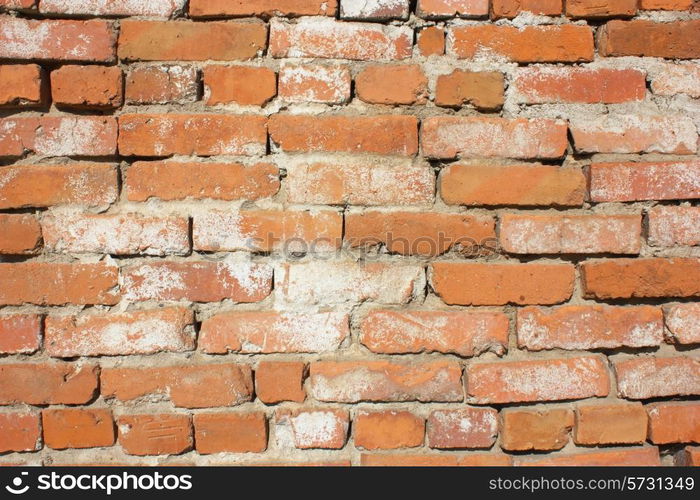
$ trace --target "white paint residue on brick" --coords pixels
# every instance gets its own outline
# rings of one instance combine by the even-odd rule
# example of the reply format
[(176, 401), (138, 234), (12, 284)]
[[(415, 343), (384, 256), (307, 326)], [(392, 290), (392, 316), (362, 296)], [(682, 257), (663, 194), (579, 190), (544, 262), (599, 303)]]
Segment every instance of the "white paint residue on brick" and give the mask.
[(303, 412), (296, 416), (291, 418), (291, 423), (294, 435), (296, 445), (300, 447), (308, 447), (321, 445), (331, 442), (340, 430), (342, 425), (335, 413), (328, 411), (310, 411), (308, 412)]
[(186, 288), (185, 282), (182, 276), (177, 272), (165, 266), (149, 266), (145, 265), (140, 267), (133, 272), (134, 277), (143, 279), (140, 283), (131, 282), (131, 276), (125, 276), (124, 290), (126, 290), (124, 297), (128, 300), (157, 300), (174, 290), (182, 290)]
[(53, 123), (45, 124), (37, 130), (34, 149), (39, 154), (55, 156), (88, 155), (101, 153), (101, 151), (95, 151), (96, 143), (103, 130), (103, 125), (99, 120), (91, 118), (69, 117), (58, 119), (58, 125), (53, 127)]
[(123, 15), (156, 16), (165, 17), (170, 16), (173, 11), (183, 9), (185, 1), (181, 0), (87, 0), (42, 0), (40, 4), (40, 11), (47, 13), (57, 13), (91, 15)]
[(384, 12), (400, 12), (400, 15), (390, 17), (395, 17), (404, 18), (408, 16), (408, 10), (409, 4), (408, 0), (340, 0), (341, 18), (366, 19), (383, 19), (387, 16), (380, 15)]
[(227, 281), (226, 277), (234, 279), (245, 292), (250, 296), (254, 296), (267, 290), (273, 273), (272, 267), (265, 264), (259, 264), (251, 262), (247, 256), (240, 256), (235, 254), (231, 254), (224, 259), (220, 264), (220, 268), (219, 273), (225, 275), (223, 279)]

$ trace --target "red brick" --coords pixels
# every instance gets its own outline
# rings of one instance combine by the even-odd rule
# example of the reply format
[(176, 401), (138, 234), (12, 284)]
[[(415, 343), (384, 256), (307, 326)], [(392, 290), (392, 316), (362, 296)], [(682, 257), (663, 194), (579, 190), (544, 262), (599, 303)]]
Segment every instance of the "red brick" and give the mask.
[(590, 27), (570, 24), (543, 26), (528, 26), (521, 28), (511, 26), (489, 25), (474, 25), (454, 27), (451, 29), (452, 43), (448, 52), (460, 58), (472, 59), (482, 53), (498, 55), (519, 63), (558, 62), (577, 62), (592, 61), (594, 56), (593, 34)]
[(354, 247), (384, 245), (388, 252), (406, 255), (435, 256), (440, 255), (452, 249), (457, 249), (465, 253), (474, 252), (480, 247), (495, 243), (495, 232), (493, 218), (482, 216), (469, 216), (460, 214), (399, 212), (385, 212), (373, 211), (358, 213), (346, 213), (344, 238), (348, 244)]
[(41, 305), (64, 305), (68, 304), (87, 305), (101, 304), (112, 305), (119, 301), (119, 292), (115, 291), (118, 285), (118, 267), (102, 263), (86, 264), (75, 264), (40, 262), (26, 262), (21, 263), (0, 263), (0, 305), (21, 305), (26, 303)]
[(42, 419), (44, 439), (47, 446), (54, 449), (110, 447), (115, 443), (115, 430), (111, 411), (98, 409), (52, 409), (42, 411)]
[(700, 296), (700, 259), (690, 258), (646, 258), (644, 259), (622, 259), (584, 262), (581, 266), (585, 297), (603, 300), (623, 298), (684, 297)]
[(659, 307), (649, 306), (634, 306), (622, 307), (587, 305), (570, 305), (548, 309), (536, 307), (528, 307), (517, 310), (518, 347), (533, 351), (546, 349), (584, 350), (599, 349), (613, 349), (623, 347), (647, 347), (658, 346), (662, 343), (664, 333), (662, 312)]
[(408, 105), (424, 102), (426, 98), (428, 81), (419, 65), (372, 65), (364, 68), (355, 78), (355, 89), (357, 97), (362, 101), (375, 104)]
[(67, 357), (113, 355), (149, 354), (160, 352), (182, 352), (194, 349), (194, 333), (193, 326), (194, 320), (192, 312), (183, 308), (165, 308), (127, 313), (113, 313), (108, 315), (50, 316), (46, 318), (44, 346), (47, 353), (54, 357)]
[(42, 241), (42, 233), (40, 224), (34, 216), (21, 214), (0, 214), (0, 254), (19, 255), (34, 254), (40, 250)]
[(262, 155), (266, 153), (267, 134), (265, 117), (248, 115), (197, 114), (193, 115), (176, 114), (151, 115), (147, 114), (127, 114), (119, 116), (119, 154), (126, 156), (169, 156), (174, 154), (187, 155)]
[(666, 403), (656, 403), (646, 406), (649, 418), (649, 440), (655, 444), (686, 443), (700, 443), (700, 403), (694, 402), (670, 402)]
[(264, 414), (260, 412), (238, 413), (229, 412), (227, 413), (199, 413), (194, 416), (195, 438), (197, 452), (204, 455), (223, 452), (236, 453), (262, 452), (266, 450), (268, 433), (267, 422)]
[(577, 254), (594, 253), (639, 254), (641, 246), (642, 219), (640, 215), (547, 215), (503, 214), (500, 218), (500, 242), (505, 251), (517, 254)]
[(576, 424), (574, 436), (574, 442), (579, 445), (598, 445), (641, 444), (645, 442), (647, 437), (647, 416), (642, 404), (609, 404), (577, 406), (576, 411)]
[(603, 359), (597, 356), (584, 356), (565, 359), (553, 359), (522, 361), (506, 361), (472, 364), (468, 366), (465, 375), (468, 400), (476, 404), (491, 404), (566, 400), (608, 396), (609, 380), (607, 365)]
[(601, 103), (612, 104), (643, 100), (646, 94), (646, 74), (642, 71), (631, 69), (613, 69), (603, 68), (599, 69), (579, 68), (526, 67), (518, 69), (511, 87), (516, 94), (518, 101), (530, 104), (553, 103)]
[(352, 79), (348, 67), (339, 65), (292, 64), (286, 63), (280, 67), (278, 95), (283, 101), (294, 103), (307, 103), (312, 102), (330, 104), (343, 104), (349, 101), (351, 97), (351, 87)]
[(693, 0), (640, 0), (640, 9), (645, 10), (687, 10), (692, 8), (693, 4)]
[(0, 208), (45, 207), (64, 204), (79, 204), (94, 206), (112, 203), (117, 199), (117, 172), (114, 164), (80, 163), (60, 165), (39, 164), (35, 165), (17, 165), (0, 168)]
[(189, 261), (181, 262), (163, 261), (141, 264), (137, 264), (124, 268), (122, 272), (124, 294), (129, 300), (138, 301), (154, 300), (167, 301), (217, 302), (228, 299), (238, 302), (259, 302), (270, 294), (272, 282), (272, 270), (268, 265), (242, 261), (215, 262), (211, 261)]
[(495, 442), (498, 432), (498, 414), (496, 410), (488, 408), (468, 408), (449, 410), (437, 410), (430, 413), (428, 420), (428, 443), (431, 448), (446, 449), (461, 449), (490, 448)]
[(92, 364), (52, 363), (33, 363), (23, 362), (19, 364), (6, 364), (0, 365), (0, 405), (24, 404), (37, 405), (62, 404), (75, 405), (86, 404), (92, 400), (98, 388), (98, 367)]
[(451, 116), (429, 117), (423, 121), (421, 129), (421, 143), (424, 155), (430, 158), (445, 159), (460, 157), (499, 157), (528, 159), (533, 158), (560, 158), (565, 154), (567, 146), (567, 128), (565, 122), (542, 118), (535, 119), (519, 118), (515, 119)]
[(42, 0), (39, 7), (40, 12), (52, 14), (81, 15), (108, 16), (132, 16), (169, 17), (184, 8), (185, 0), (150, 0), (146, 2), (135, 2), (128, 0)]
[(218, 314), (202, 322), (198, 345), (201, 350), (210, 354), (224, 354), (230, 351), (244, 353), (305, 352), (335, 352), (349, 336), (349, 316), (343, 312), (321, 312), (317, 313), (258, 311), (238, 311)]
[(134, 162), (127, 171), (125, 184), (127, 199), (131, 201), (146, 201), (155, 198), (165, 201), (192, 199), (210, 199), (231, 201), (236, 200), (254, 200), (270, 197), (277, 193), (280, 186), (278, 167), (268, 163), (259, 163), (248, 166), (238, 163), (186, 162)]
[(275, 291), (279, 298), (286, 302), (301, 304), (338, 304), (369, 301), (386, 304), (403, 304), (409, 302), (423, 287), (425, 282), (423, 265), (403, 264), (395, 264), (383, 262), (357, 262), (351, 259), (343, 261), (314, 261), (299, 263), (285, 263), (275, 268)]
[(613, 362), (617, 379), (618, 395), (623, 398), (630, 399), (648, 399), (662, 397), (700, 395), (700, 360), (691, 357), (679, 356), (662, 358), (646, 357), (632, 358)]
[(488, 13), (489, 7), (488, 0), (418, 0), (417, 10), (416, 11), (417, 15), (423, 18), (443, 18), (459, 16), (460, 17), (485, 17)]
[(508, 455), (496, 453), (474, 453), (457, 455), (453, 454), (399, 454), (394, 453), (390, 454), (361, 454), (361, 466), (421, 467), (431, 467), (446, 466), (451, 467), (460, 466), (467, 467), (490, 466), (507, 466), (512, 465), (512, 458)]
[(119, 433), (119, 442), (124, 452), (130, 455), (144, 456), (153, 455), (177, 455), (193, 449), (192, 423), (190, 415), (180, 414), (141, 414), (139, 415), (124, 415), (117, 418), (117, 426)]
[(41, 449), (41, 434), (39, 414), (28, 412), (6, 412), (0, 413), (0, 453), (11, 452), (29, 452)]
[(358, 2), (355, 0), (340, 0), (340, 18), (351, 20), (387, 20), (396, 19), (407, 20), (411, 9), (410, 0), (376, 0), (373, 2)]
[(595, 202), (628, 201), (682, 199), (700, 198), (700, 184), (696, 179), (700, 178), (700, 161), (674, 162), (616, 163), (595, 163), (590, 166), (590, 192), (591, 200)]
[(700, 246), (700, 207), (690, 206), (656, 206), (648, 210), (648, 241), (651, 246), (667, 247), (680, 246)]
[(137, 214), (111, 215), (97, 215), (58, 214), (43, 217), (42, 224), (45, 246), (50, 252), (65, 253), (99, 253), (119, 255), (184, 255), (190, 252), (189, 233), (189, 220), (183, 217), (150, 217)]
[(522, 12), (528, 12), (539, 15), (558, 16), (562, 13), (562, 0), (492, 0), (491, 5), (491, 14), (492, 18), (514, 18)]
[(265, 16), (280, 15), (293, 17), (318, 15), (335, 16), (337, 9), (337, 0), (251, 0), (232, 2), (228, 0), (189, 0), (189, 17), (258, 16)]
[(0, 0), (0, 7), (7, 10), (17, 10), (34, 9), (36, 6), (37, 0)]
[(111, 108), (120, 107), (123, 101), (123, 79), (121, 69), (117, 67), (89, 66), (69, 66), (62, 66), (51, 73), (51, 88), (53, 102), (60, 107), (89, 108)]
[(426, 56), (436, 55), (440, 56), (445, 54), (445, 34), (443, 29), (435, 26), (431, 26), (422, 29), (418, 32), (417, 45), (421, 55)]
[(474, 205), (497, 206), (501, 205), (520, 206), (582, 206), (586, 193), (586, 180), (581, 169), (576, 167), (562, 167), (546, 165), (468, 165), (452, 164), (443, 169), (440, 176), (440, 193), (445, 203), (453, 205)]
[(681, 344), (695, 344), (700, 343), (700, 304), (696, 303), (687, 303), (685, 304), (679, 304), (668, 306), (664, 309), (665, 322), (674, 342)]
[(327, 210), (315, 212), (306, 211), (256, 210), (245, 210), (241, 211), (211, 211), (195, 214), (193, 218), (193, 243), (195, 250), (206, 251), (223, 251), (244, 250), (256, 252), (266, 252), (281, 250), (286, 253), (293, 252), (311, 253), (335, 250), (341, 246), (342, 240), (343, 218), (338, 212)]
[(275, 97), (277, 90), (277, 77), (274, 71), (263, 67), (231, 66), (210, 65), (205, 67), (203, 71), (204, 91), (207, 105), (235, 103), (242, 105), (262, 106)]
[(606, 0), (604, 3), (596, 0), (565, 0), (567, 16), (575, 18), (595, 18), (618, 17), (629, 17), (634, 16), (637, 12), (638, 0)]
[(216, 60), (226, 61), (253, 58), (261, 51), (265, 49), (267, 32), (265, 24), (260, 21), (209, 22), (205, 23), (166, 21), (126, 20), (121, 22), (118, 49), (119, 58), (128, 61), (193, 61)]
[(303, 362), (285, 362), (261, 361), (255, 371), (255, 378), (256, 394), (259, 399), (266, 404), (276, 404), (285, 401), (303, 402), (305, 398), (305, 392), (303, 388), (305, 365)]
[(103, 368), (101, 376), (101, 394), (106, 399), (116, 399), (120, 401), (131, 401), (146, 397), (171, 401), (176, 407), (197, 408), (238, 405), (251, 400), (253, 393), (252, 371), (248, 365), (226, 364), (210, 364), (204, 365), (188, 364), (177, 366), (149, 367), (133, 367)]
[(348, 412), (340, 409), (322, 408), (309, 408), (290, 411), (279, 412), (276, 421), (277, 425), (288, 425), (291, 433), (292, 442), (295, 447), (301, 449), (341, 449), (345, 446), (350, 422)]
[(369, 312), (360, 324), (361, 335), (360, 342), (371, 351), (382, 354), (396, 354), (434, 352), (459, 355), (464, 357), (475, 356), (490, 351), (500, 355), (505, 352), (508, 342), (509, 321), (506, 315), (500, 312), (421, 310), (404, 311), (384, 309)]
[(634, 448), (587, 452), (571, 454), (567, 453), (547, 455), (540, 458), (517, 458), (514, 465), (523, 466), (535, 466), (539, 467), (546, 466), (567, 467), (592, 466), (596, 467), (607, 466), (661, 466), (658, 448), (650, 446), (640, 446)]
[(692, 59), (700, 57), (700, 19), (686, 21), (668, 22), (655, 22), (648, 20), (636, 20), (630, 21), (614, 20), (607, 23), (598, 30), (597, 37), (598, 52), (603, 56), (633, 56), (660, 57), (672, 59)]
[(31, 354), (37, 351), (41, 345), (42, 321), (41, 316), (32, 314), (7, 314), (0, 316), (0, 353), (5, 354)]
[(700, 65), (696, 64), (681, 64), (667, 63), (659, 68), (659, 70), (651, 75), (651, 89), (654, 94), (666, 96), (672, 96), (678, 94), (685, 94), (696, 98), (700, 97), (700, 87), (697, 82), (700, 80)]
[(686, 446), (685, 448), (675, 454), (674, 459), (674, 464), (677, 466), (682, 466), (686, 467), (693, 466), (700, 466), (700, 447), (696, 446)]
[(0, 58), (20, 60), (44, 60), (106, 62), (113, 62), (115, 58), (116, 35), (111, 22), (100, 20), (77, 21), (73, 20), (34, 20), (8, 16), (0, 16)]
[(458, 363), (449, 361), (398, 363), (386, 361), (364, 361), (360, 362), (346, 361), (320, 361), (311, 363), (310, 372), (310, 395), (316, 399), (322, 401), (353, 403), (363, 401), (405, 401), (438, 402), (463, 401), (463, 391), (461, 385), (461, 368)]
[(468, 103), (472, 105), (479, 110), (493, 111), (502, 107), (504, 100), (504, 75), (499, 72), (476, 72), (460, 70), (454, 70), (451, 74), (438, 76), (435, 93), (435, 103), (439, 106), (460, 108)]
[(81, 116), (44, 116), (40, 117), (24, 117), (0, 119), (0, 157), (9, 157), (20, 156), (29, 151), (44, 156), (110, 156), (116, 154), (117, 134), (117, 122), (113, 117)]
[(198, 72), (195, 67), (186, 65), (158, 65), (154, 66), (132, 65), (129, 69), (125, 82), (125, 96), (127, 104), (164, 104), (171, 103), (182, 104), (196, 101), (198, 97)]
[(390, 155), (412, 156), (418, 152), (418, 122), (415, 117), (398, 115), (366, 116), (320, 116), (298, 115), (273, 115), (269, 122), (270, 139), (278, 151), (289, 152), (309, 152), (320, 151), (329, 152), (370, 153)]
[(286, 181), (287, 201), (291, 203), (333, 205), (399, 206), (432, 204), (435, 191), (435, 176), (432, 170), (424, 165), (414, 165), (408, 160), (351, 159), (314, 161), (306, 159), (286, 161), (287, 176)]
[(374, 411), (360, 410), (353, 419), (354, 443), (357, 448), (367, 450), (409, 448), (421, 446), (424, 440), (425, 428), (425, 420), (407, 411), (388, 410), (384, 411)]
[(698, 133), (691, 118), (675, 115), (636, 115), (609, 114), (600, 116), (580, 118), (574, 118), (569, 122), (575, 150), (582, 153), (654, 153), (693, 154), (697, 149)]
[(437, 295), (447, 304), (471, 305), (538, 304), (554, 304), (563, 302), (570, 298), (573, 291), (574, 281), (574, 267), (569, 264), (519, 263), (492, 263), (437, 262), (432, 264), (431, 284)]
[(343, 22), (322, 17), (303, 17), (294, 24), (273, 20), (270, 24), (270, 38), (268, 51), (271, 56), (277, 58), (289, 57), (346, 59), (355, 60), (395, 60), (408, 58), (412, 55), (413, 31), (409, 26), (391, 26), (366, 23)]
[(574, 414), (570, 409), (552, 409), (530, 410), (506, 409), (501, 412), (502, 423), (501, 430), (501, 447), (508, 451), (549, 451), (561, 449), (569, 442), (569, 433), (574, 425)]
[(33, 107), (40, 106), (45, 103), (45, 76), (41, 67), (34, 64), (28, 64), (24, 65), (0, 65), (0, 107), (18, 108)]

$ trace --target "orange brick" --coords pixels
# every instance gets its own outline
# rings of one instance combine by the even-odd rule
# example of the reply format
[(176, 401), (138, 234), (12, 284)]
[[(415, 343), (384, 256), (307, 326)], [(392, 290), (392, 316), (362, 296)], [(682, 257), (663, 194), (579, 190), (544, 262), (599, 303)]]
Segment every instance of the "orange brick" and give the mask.
[(490, 404), (577, 399), (608, 396), (609, 388), (609, 377), (606, 363), (599, 356), (585, 356), (565, 359), (554, 359), (523, 361), (506, 361), (472, 364), (468, 366), (465, 375), (468, 400), (476, 404)]
[(438, 76), (435, 93), (435, 102), (438, 106), (442, 106), (459, 108), (468, 103), (472, 105), (479, 110), (493, 111), (502, 107), (504, 100), (504, 77), (502, 73), (496, 72), (477, 72), (458, 70), (454, 70), (451, 74)]
[(577, 406), (576, 411), (576, 426), (574, 436), (574, 443), (581, 445), (641, 444), (646, 441), (647, 433), (647, 415), (641, 404), (614, 404)]
[(514, 465), (521, 466), (534, 466), (538, 467), (547, 466), (567, 467), (584, 466), (591, 466), (595, 467), (608, 466), (657, 466), (661, 465), (658, 447), (648, 446), (635, 447), (635, 448), (598, 451), (570, 454), (566, 453), (546, 455), (541, 458), (517, 458)]
[(425, 428), (425, 420), (407, 411), (388, 410), (384, 411), (373, 411), (359, 410), (353, 421), (354, 435), (354, 443), (357, 448), (368, 450), (406, 448), (421, 446), (424, 440)]
[(207, 105), (235, 103), (245, 105), (262, 106), (275, 97), (277, 90), (277, 77), (274, 71), (267, 68), (259, 67), (233, 66), (210, 66), (205, 67), (203, 71), (204, 91)]
[(496, 453), (473, 453), (460, 455), (450, 454), (403, 454), (392, 453), (390, 454), (361, 454), (361, 466), (381, 466), (404, 467), (428, 467), (445, 466), (452, 467), (459, 466), (468, 467), (491, 466), (507, 466), (512, 465), (512, 458), (508, 455)]
[(330, 104), (344, 104), (350, 100), (352, 79), (348, 67), (339, 65), (297, 64), (284, 63), (280, 68), (279, 79), (279, 97), (286, 102), (299, 103), (307, 103), (312, 102)]
[(554, 304), (566, 301), (572, 295), (574, 283), (574, 269), (571, 264), (514, 263), (502, 264), (450, 262), (434, 262), (431, 271), (431, 284), (437, 295), (447, 304), (471, 305), (540, 304)]
[(648, 210), (648, 241), (651, 246), (669, 247), (678, 246), (700, 246), (700, 207), (690, 206), (656, 206)]
[(482, 17), (488, 15), (488, 0), (418, 0), (418, 3), (416, 12), (418, 16), (425, 18), (442, 18), (458, 16), (461, 17)]
[(29, 452), (41, 449), (41, 439), (40, 418), (37, 413), (27, 412), (6, 412), (0, 413), (0, 452), (4, 453), (9, 452)]
[(41, 249), (42, 235), (41, 226), (35, 217), (30, 215), (16, 214), (0, 214), (0, 254), (15, 255), (35, 254)]
[(607, 23), (598, 30), (597, 37), (598, 52), (603, 56), (631, 56), (660, 57), (672, 59), (692, 59), (700, 57), (700, 38), (697, 33), (700, 28), (700, 19), (686, 21), (668, 22), (656, 22), (648, 20), (636, 20), (630, 21), (614, 20)]
[(0, 65), (0, 107), (20, 108), (41, 106), (45, 101), (45, 76), (41, 67), (34, 64), (27, 64), (25, 65)]
[(686, 356), (664, 358), (644, 357), (625, 359), (613, 362), (617, 379), (618, 393), (619, 397), (630, 399), (648, 399), (662, 397), (696, 395), (700, 395), (700, 360)]
[(285, 401), (303, 402), (305, 398), (305, 393), (303, 387), (305, 364), (302, 362), (283, 362), (261, 361), (255, 371), (256, 396), (266, 404), (276, 404)]
[(634, 16), (637, 12), (637, 0), (608, 0), (601, 2), (594, 0), (565, 0), (567, 16), (575, 18), (595, 18), (618, 17), (629, 17)]
[(237, 453), (262, 452), (266, 450), (268, 433), (267, 422), (264, 414), (260, 412), (238, 413), (199, 413), (194, 416), (196, 450), (201, 454), (209, 454), (226, 452)]
[(377, 0), (371, 3), (361, 3), (354, 0), (340, 0), (340, 19), (369, 20), (387, 20), (396, 19), (407, 20), (411, 7), (409, 0)]
[(291, 17), (320, 15), (335, 16), (337, 9), (337, 0), (247, 0), (243, 2), (231, 2), (227, 0), (189, 0), (189, 16), (194, 17), (247, 16), (263, 16), (282, 15)]
[(522, 12), (530, 12), (538, 15), (559, 16), (562, 12), (562, 0), (492, 0), (491, 5), (491, 14), (492, 18), (513, 18)]
[(111, 411), (96, 409), (54, 409), (42, 411), (43, 434), (45, 442), (48, 447), (55, 449), (108, 447), (115, 443), (115, 430)]
[(198, 73), (196, 67), (185, 65), (158, 65), (154, 66), (130, 65), (125, 82), (125, 96), (127, 104), (164, 104), (171, 103), (182, 104), (196, 101), (198, 97)]
[(80, 108), (113, 108), (121, 106), (123, 99), (123, 79), (121, 69), (117, 67), (87, 66), (63, 66), (51, 73), (51, 83), (52, 99), (57, 106)]
[(101, 375), (101, 394), (106, 399), (116, 399), (120, 401), (129, 401), (151, 395), (158, 396), (171, 401), (176, 407), (199, 408), (236, 405), (251, 400), (253, 392), (252, 370), (246, 365), (239, 365), (229, 364), (186, 365), (151, 368), (143, 367), (135, 367), (103, 368)]
[(193, 449), (192, 424), (190, 415), (180, 414), (159, 414), (149, 415), (143, 414), (141, 415), (124, 415), (117, 418), (117, 426), (119, 433), (119, 443), (124, 451), (130, 455), (144, 456), (153, 455), (177, 455)]
[(454, 354), (465, 357), (478, 355), (490, 351), (500, 355), (505, 352), (508, 342), (509, 321), (506, 315), (500, 312), (421, 310), (404, 311), (385, 309), (380, 309), (369, 312), (360, 324), (361, 335), (360, 342), (372, 352), (384, 354), (394, 354), (436, 352)]
[(20, 364), (3, 364), (0, 368), (0, 404), (7, 405), (23, 403), (33, 405), (66, 404), (71, 405), (88, 404), (93, 398), (98, 388), (98, 366), (90, 364), (79, 365), (68, 363), (32, 363), (24, 362)]
[(288, 425), (291, 432), (292, 442), (295, 447), (301, 449), (340, 449), (345, 446), (350, 422), (348, 412), (340, 409), (320, 408), (310, 408), (290, 411), (286, 410), (278, 412), (276, 422), (277, 426)]
[(696, 303), (687, 303), (668, 306), (664, 309), (665, 322), (674, 342), (681, 344), (695, 344), (700, 343), (700, 304)]
[(425, 101), (427, 92), (427, 79), (420, 67), (416, 65), (372, 65), (364, 68), (355, 78), (355, 88), (357, 97), (363, 101), (375, 104), (399, 104), (408, 105)]
[(5, 354), (31, 354), (37, 351), (41, 345), (42, 321), (41, 316), (32, 314), (5, 314), (0, 317), (0, 353)]
[(569, 442), (569, 433), (574, 425), (574, 413), (568, 409), (527, 410), (507, 409), (501, 412), (502, 425), (501, 429), (501, 447), (508, 451), (549, 451), (561, 449)]
[(445, 54), (445, 35), (444, 30), (438, 27), (432, 26), (421, 29), (418, 34), (417, 46), (422, 56), (427, 56), (436, 55), (440, 56)]
[(693, 0), (640, 0), (640, 9), (645, 10), (687, 10), (691, 8), (693, 4)]
[(700, 404), (696, 402), (671, 402), (667, 403), (656, 403), (646, 406), (649, 418), (649, 440), (655, 444), (684, 443), (700, 443)]
[(495, 442), (498, 432), (498, 414), (496, 410), (488, 408), (464, 408), (453, 410), (437, 410), (430, 413), (428, 420), (428, 443), (430, 447), (439, 449), (490, 448)]

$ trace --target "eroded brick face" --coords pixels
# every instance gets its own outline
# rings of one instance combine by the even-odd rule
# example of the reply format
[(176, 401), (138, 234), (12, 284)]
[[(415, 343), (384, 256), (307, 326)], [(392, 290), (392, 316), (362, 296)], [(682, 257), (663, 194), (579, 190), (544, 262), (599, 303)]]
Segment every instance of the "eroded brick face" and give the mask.
[(0, 0), (0, 465), (180, 465), (501, 466), (700, 465), (700, 137), (700, 23), (697, 0)]

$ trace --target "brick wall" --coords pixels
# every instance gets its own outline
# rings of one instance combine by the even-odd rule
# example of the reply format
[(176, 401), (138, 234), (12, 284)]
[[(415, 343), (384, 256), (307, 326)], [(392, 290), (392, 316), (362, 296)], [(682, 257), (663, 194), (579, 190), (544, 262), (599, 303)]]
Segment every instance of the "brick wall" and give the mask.
[(0, 464), (350, 464), (355, 465), (622, 464), (699, 463), (700, 396), (700, 157), (700, 9), (694, 0), (247, 0), (0, 0)]

